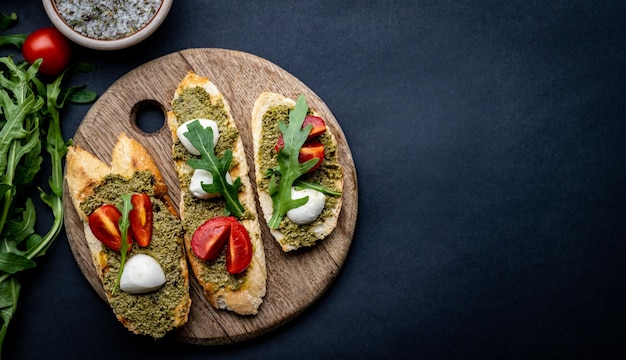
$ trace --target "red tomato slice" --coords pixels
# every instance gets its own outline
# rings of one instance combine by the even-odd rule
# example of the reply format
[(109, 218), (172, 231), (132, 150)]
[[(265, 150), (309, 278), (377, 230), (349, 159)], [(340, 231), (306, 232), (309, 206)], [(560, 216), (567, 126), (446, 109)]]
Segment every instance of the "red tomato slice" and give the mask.
[[(92, 232), (98, 240), (102, 242), (105, 246), (115, 251), (120, 251), (121, 241), (121, 232), (119, 226), (119, 219), (122, 217), (120, 212), (114, 205), (106, 204), (98, 208), (93, 213), (89, 215), (88, 220), (89, 225)], [(127, 236), (128, 249), (129, 251), (132, 245), (132, 240), (131, 236)]]
[[(307, 115), (303, 122), (302, 129), (309, 125), (312, 125), (312, 128), (307, 138), (306, 142), (310, 141), (314, 138), (322, 134), (326, 131), (326, 126), (325, 122), (322, 118), (315, 116)], [(275, 146), (275, 151), (277, 152), (284, 147), (284, 139), (282, 133), (280, 133), (277, 142)]]
[(228, 243), (226, 247), (226, 269), (231, 274), (237, 274), (243, 272), (250, 264), (252, 257), (252, 244), (248, 233), (245, 227), (237, 221), (231, 224), (230, 235)]
[(229, 237), (232, 222), (235, 218), (227, 217), (217, 217), (208, 220), (197, 229), (192, 236), (191, 244), (192, 250), (196, 256), (203, 260), (214, 260), (218, 258), (224, 248)]
[(313, 125), (311, 130), (308, 136), (307, 141), (322, 134), (326, 131), (326, 126), (325, 122), (322, 118), (315, 116), (307, 115), (303, 122), (303, 128), (310, 124)]
[(312, 159), (318, 159), (318, 162), (308, 171), (309, 173), (315, 171), (322, 164), (324, 157), (325, 153), (323, 144), (319, 142), (312, 142), (310, 143), (305, 143), (299, 152), (299, 156), (298, 161), (302, 163)]
[(223, 216), (210, 219), (201, 225), (194, 233), (192, 237), (191, 244), (192, 250), (196, 256), (206, 261), (217, 259), (225, 248), (226, 250), (226, 269), (231, 274), (237, 274), (243, 272), (250, 264), (252, 257), (252, 245), (247, 230), (235, 217), (229, 216)]
[(129, 213), (130, 231), (133, 238), (141, 247), (145, 247), (149, 245), (151, 239), (153, 226), (153, 217), (152, 206), (150, 198), (147, 194), (132, 194), (131, 201), (133, 208)]

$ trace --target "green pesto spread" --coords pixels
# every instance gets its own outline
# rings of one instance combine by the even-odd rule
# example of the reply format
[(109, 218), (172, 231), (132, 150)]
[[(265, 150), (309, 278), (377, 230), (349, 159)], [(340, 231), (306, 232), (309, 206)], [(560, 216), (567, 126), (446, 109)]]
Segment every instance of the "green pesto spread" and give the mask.
[[(154, 196), (153, 186), (154, 178), (149, 172), (136, 172), (133, 177), (129, 179), (116, 175), (109, 175), (95, 189), (94, 194), (88, 197), (81, 207), (88, 214), (103, 204), (116, 204), (122, 194), (143, 193), (150, 195), (153, 211), (153, 232), (150, 244), (146, 247), (140, 247), (134, 244), (127, 258), (140, 253), (153, 257), (161, 265), (166, 277), (166, 283), (160, 288), (152, 292), (144, 294), (128, 294), (118, 289), (110, 301), (115, 313), (132, 322), (136, 325), (138, 332), (157, 338), (163, 337), (168, 331), (174, 328), (174, 317), (181, 317), (186, 313), (187, 307), (182, 306), (176, 309), (184, 298), (188, 296), (188, 286), (185, 282), (179, 262), (184, 255), (184, 248), (181, 240), (182, 234), (182, 228), (178, 218), (172, 215), (165, 204)], [(108, 270), (103, 279), (104, 288), (109, 294), (113, 291), (120, 264), (120, 254), (103, 246), (107, 259)], [(174, 316), (175, 311), (181, 312)]]
[(125, 194), (141, 193), (145, 193), (152, 197), (154, 196), (154, 186), (155, 180), (152, 174), (148, 171), (136, 172), (132, 178), (125, 178), (118, 174), (110, 174), (105, 177), (100, 184), (95, 187), (94, 194), (90, 196), (81, 204), (81, 208), (86, 214), (90, 214), (103, 204), (111, 204), (116, 205), (121, 202), (121, 196)]
[[(218, 157), (222, 157), (224, 152), (228, 149), (233, 149), (240, 133), (235, 128), (230, 126), (228, 115), (221, 100), (213, 102), (206, 90), (200, 87), (187, 87), (182, 90), (172, 104), (172, 108), (177, 120), (177, 127), (192, 119), (203, 118), (216, 121), (220, 134), (219, 140), (215, 146), (215, 152)], [(184, 231), (192, 234), (195, 230), (207, 220), (214, 217), (225, 215), (225, 201), (220, 197), (208, 199), (198, 199), (187, 190), (183, 195), (184, 220), (182, 224)], [(239, 289), (244, 282), (248, 270), (234, 276), (228, 273), (225, 266), (225, 251), (217, 259), (213, 261), (200, 261), (201, 269), (198, 275), (203, 281), (217, 285), (216, 288), (227, 287), (233, 290)], [(187, 151), (178, 139), (173, 146), (173, 159), (186, 161), (194, 156)], [(180, 180), (182, 189), (189, 189), (190, 176), (181, 176)], [(246, 208), (241, 219), (251, 219), (255, 216)], [(229, 169), (235, 168), (238, 164), (234, 158)]]
[[(283, 105), (270, 108), (264, 115), (262, 121), (262, 131), (259, 152), (261, 166), (260, 173), (265, 174), (268, 169), (276, 169), (278, 165), (274, 148), (280, 133), (278, 123), (281, 119), (285, 124), (289, 124), (289, 112), (294, 108)], [(311, 229), (326, 220), (337, 204), (338, 198), (327, 194), (324, 209), (320, 215), (314, 222), (304, 225), (296, 225), (286, 215), (280, 223), (279, 230), (286, 236), (281, 242), (291, 245), (297, 248), (311, 246), (319, 239)], [(317, 183), (330, 190), (338, 191), (333, 182), (342, 177), (342, 171), (339, 164), (337, 146), (333, 143), (330, 135), (326, 132), (319, 137), (320, 142), (324, 145), (325, 154), (323, 163), (318, 169), (311, 173), (305, 174), (299, 178), (304, 181)], [(269, 178), (256, 179), (260, 189), (267, 191)]]
[[(201, 118), (213, 120), (217, 123), (220, 136), (217, 144), (215, 144), (215, 152), (218, 157), (222, 156), (225, 150), (233, 148), (239, 134), (235, 128), (229, 126), (229, 119), (223, 103), (220, 99), (215, 103), (212, 102), (208, 93), (201, 87), (188, 88), (184, 89), (173, 102), (172, 107), (179, 126), (188, 121)], [(174, 155), (175, 159), (182, 159), (186, 160), (192, 156), (181, 144), (178, 140), (174, 146)]]

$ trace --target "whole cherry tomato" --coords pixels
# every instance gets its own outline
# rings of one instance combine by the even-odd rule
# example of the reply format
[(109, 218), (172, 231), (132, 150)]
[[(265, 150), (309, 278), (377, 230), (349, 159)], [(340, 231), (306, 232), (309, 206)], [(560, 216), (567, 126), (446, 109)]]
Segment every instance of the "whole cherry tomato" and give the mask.
[(131, 201), (133, 208), (129, 213), (130, 231), (134, 240), (142, 247), (145, 247), (149, 245), (151, 239), (153, 226), (153, 214), (151, 201), (149, 195), (145, 194), (132, 194)]
[(59, 74), (66, 69), (69, 63), (71, 54), (71, 47), (69, 41), (55, 28), (50, 27), (40, 29), (33, 32), (26, 38), (22, 48), (24, 59), (31, 63), (40, 58), (44, 59), (39, 68), (40, 73), (45, 75), (54, 76)]

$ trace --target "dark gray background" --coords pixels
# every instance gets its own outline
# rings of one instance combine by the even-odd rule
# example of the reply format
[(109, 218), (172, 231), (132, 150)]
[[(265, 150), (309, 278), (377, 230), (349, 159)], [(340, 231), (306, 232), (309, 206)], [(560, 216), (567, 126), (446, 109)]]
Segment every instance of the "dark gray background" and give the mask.
[[(100, 52), (75, 47), (74, 60), (94, 62), (98, 70), (77, 79), (100, 94), (125, 73), (148, 61), (182, 49), (198, 47), (228, 48), (248, 52), (272, 61), (303, 81), (325, 101), (343, 128), (356, 164), (359, 187), (358, 223), (350, 252), (337, 279), (317, 303), (287, 325), (255, 340), (225, 347), (204, 347), (151, 340), (132, 335), (122, 327), (80, 273), (63, 233), (37, 267), (23, 275), (19, 310), (9, 330), (4, 351), (6, 359), (307, 358), (593, 358), (603, 355), (626, 356), (626, 288), (625, 284), (626, 216), (626, 104), (626, 3), (622, 1), (289, 1), (177, 1), (163, 26), (143, 44), (122, 51)], [(10, 1), (0, 6), (3, 13), (18, 12), (21, 24), (12, 32), (28, 32), (50, 24), (39, 1)], [(90, 106), (71, 106), (63, 113), (63, 132), (71, 138)]]

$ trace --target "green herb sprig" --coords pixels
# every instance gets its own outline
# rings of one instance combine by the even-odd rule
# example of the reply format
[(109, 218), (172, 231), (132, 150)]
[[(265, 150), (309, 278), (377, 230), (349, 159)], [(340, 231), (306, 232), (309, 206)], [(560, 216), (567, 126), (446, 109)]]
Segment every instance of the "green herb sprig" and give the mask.
[(331, 190), (317, 183), (304, 181), (300, 180), (296, 180), (293, 184), (296, 189), (296, 190), (309, 189), (315, 190), (327, 195), (336, 196), (341, 196), (342, 193), (337, 191)]
[(309, 134), (312, 128), (312, 124), (302, 128), (304, 120), (309, 108), (303, 95), (299, 95), (294, 108), (289, 114), (289, 125), (285, 124), (284, 121), (279, 121), (279, 128), (283, 135), (284, 143), (284, 147), (278, 152), (277, 156), (278, 168), (271, 173), (268, 188), (273, 204), (273, 211), (272, 216), (268, 222), (268, 226), (272, 229), (277, 229), (281, 221), (287, 212), (292, 209), (304, 205), (308, 200), (308, 196), (295, 200), (291, 198), (291, 189), (295, 181), (309, 170), (317, 163), (318, 159), (312, 159), (301, 164), (298, 159), (300, 150), (306, 141)]
[(9, 15), (3, 14), (5, 13), (0, 13), (0, 30), (6, 30), (13, 26), (17, 23), (18, 18), (16, 13), (12, 13)]
[(225, 200), (227, 213), (240, 219), (245, 210), (244, 206), (239, 202), (238, 195), (239, 189), (241, 185), (241, 180), (238, 176), (230, 185), (226, 180), (226, 175), (230, 167), (232, 160), (232, 153), (231, 149), (227, 149), (220, 160), (217, 156), (214, 151), (213, 130), (209, 127), (205, 128), (197, 120), (188, 124), (188, 131), (183, 134), (200, 153), (200, 158), (192, 158), (188, 160), (188, 164), (195, 169), (202, 169), (211, 173), (213, 178), (213, 184), (208, 184), (202, 183), (202, 189), (208, 193), (220, 193)]
[[(83, 88), (61, 88), (66, 71), (50, 83), (45, 84), (37, 77), (41, 59), (31, 64), (24, 62), (15, 63), (11, 55), (0, 58), (0, 351), (12, 317), (16, 311), (21, 288), (17, 276), (20, 272), (37, 266), (34, 258), (44, 255), (63, 227), (63, 212), (62, 193), (63, 183), (62, 162), (71, 141), (65, 141), (61, 133), (60, 111), (68, 101), (86, 103), (93, 101), (97, 94)], [(31, 196), (35, 178), (39, 174), (44, 160), (50, 161), (51, 173), (48, 182), (49, 190), (39, 189), (40, 200), (51, 209), (54, 219), (46, 233), (39, 234), (35, 231), (36, 209)], [(23, 35), (0, 36), (0, 46), (10, 44), (21, 48)], [(0, 28), (4, 30), (14, 25), (18, 18), (14, 13), (9, 16), (0, 14)]]
[(120, 211), (122, 215), (119, 220), (119, 226), (121, 233), (121, 238), (120, 251), (121, 257), (120, 262), (120, 266), (114, 287), (113, 294), (115, 294), (117, 289), (119, 286), (126, 261), (128, 249), (128, 230), (130, 226), (129, 214), (133, 207), (131, 200), (131, 195), (125, 194), (121, 196), (122, 203), (117, 205), (118, 210)]

